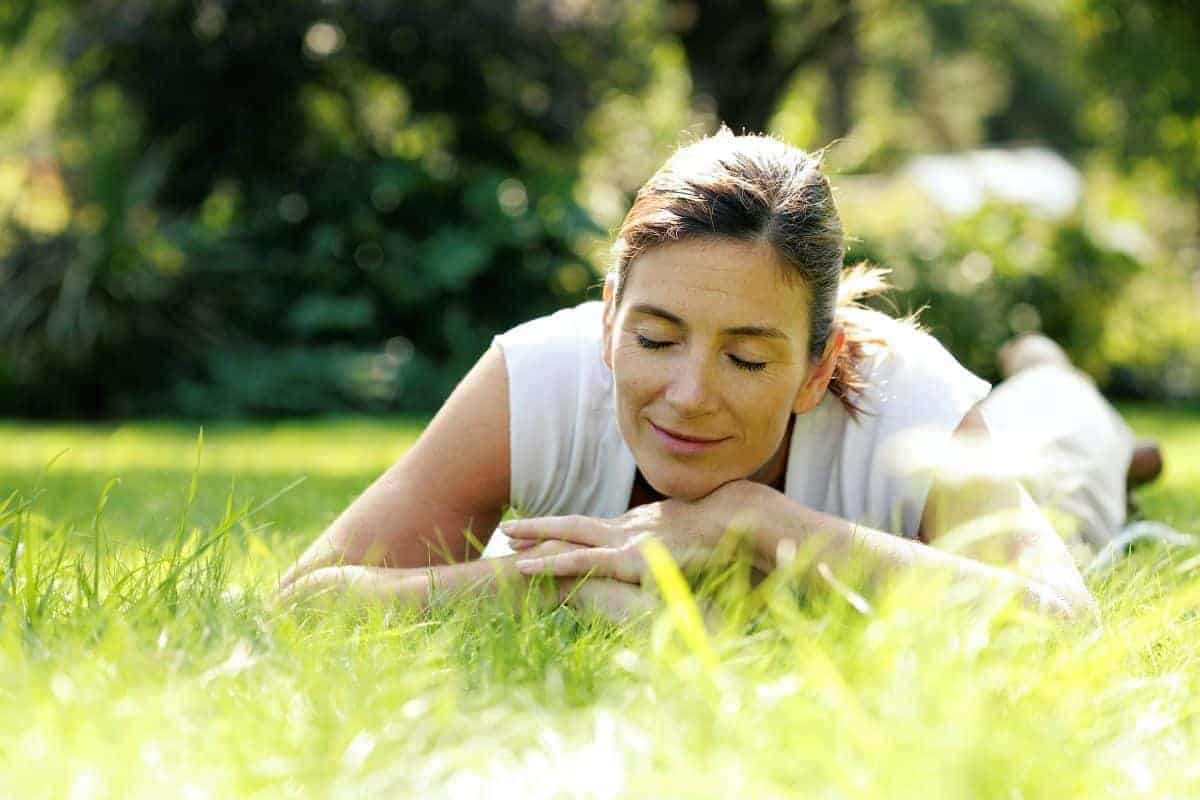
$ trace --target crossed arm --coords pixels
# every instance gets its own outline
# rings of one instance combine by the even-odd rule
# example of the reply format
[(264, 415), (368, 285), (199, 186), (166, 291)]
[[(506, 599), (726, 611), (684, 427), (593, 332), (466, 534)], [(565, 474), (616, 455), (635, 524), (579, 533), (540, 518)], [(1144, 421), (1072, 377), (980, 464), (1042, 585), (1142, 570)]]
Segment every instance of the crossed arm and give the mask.
[[(424, 605), (434, 589), (492, 591), (502, 581), (522, 586), (534, 573), (554, 575), (562, 598), (620, 617), (644, 607), (645, 597), (634, 589), (649, 578), (639, 545), (649, 536), (659, 540), (686, 569), (706, 564), (731, 528), (746, 537), (758, 569), (772, 572), (781, 554), (803, 552), (833, 568), (852, 562), (872, 584), (898, 572), (922, 571), (980, 585), (984, 590), (1015, 592), (1027, 606), (1063, 617), (1094, 617), (1096, 607), (1063, 543), (1016, 481), (984, 480), (968, 484), (935, 480), (921, 524), (921, 541), (907, 540), (806, 508), (769, 487), (747, 481), (732, 482), (696, 502), (669, 500), (640, 506), (612, 520), (576, 516), (510, 521), (501, 526), (514, 540), (517, 555), (480, 561), (467, 531), (491, 535), (509, 495), (508, 382), (502, 354), (493, 347), (461, 383), (414, 447), (357, 499), (281, 579), (280, 598), (285, 602), (317, 592), (349, 593), (361, 598)], [(996, 529), (953, 551), (945, 549), (963, 529), (986, 527), (991, 521)], [(956, 435), (986, 437), (986, 424), (975, 409), (964, 420)]]
[[(932, 544), (903, 538), (809, 509), (768, 487), (746, 481), (727, 484), (704, 499), (690, 504), (671, 500), (636, 509), (613, 521), (574, 516), (512, 521), (501, 526), (515, 540), (514, 548), (529, 555), (516, 562), (516, 569), (524, 575), (547, 574), (562, 578), (588, 574), (636, 585), (650, 579), (640, 544), (650, 537), (663, 543), (685, 570), (715, 566), (713, 555), (729, 549), (721, 547), (723, 536), (740, 536), (749, 546), (755, 568), (766, 574), (802, 553), (805, 578), (821, 575), (821, 565), (835, 573), (849, 566), (869, 585), (879, 584), (900, 573), (974, 583), (982, 592), (1014, 594), (1024, 606), (1062, 618), (1095, 618), (1096, 607), (1067, 551), (1037, 508), (1023, 491), (1015, 492), (1014, 507), (996, 509), (966, 523), (994, 529), (959, 548), (953, 541), (965, 528), (956, 527)], [(586, 548), (548, 555), (537, 550), (540, 541), (582, 543)]]

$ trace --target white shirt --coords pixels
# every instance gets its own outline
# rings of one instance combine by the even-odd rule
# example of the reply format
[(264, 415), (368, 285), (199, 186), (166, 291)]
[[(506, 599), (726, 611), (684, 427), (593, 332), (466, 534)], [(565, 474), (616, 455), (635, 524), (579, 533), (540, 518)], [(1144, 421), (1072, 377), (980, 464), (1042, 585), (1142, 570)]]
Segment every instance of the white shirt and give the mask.
[[(785, 494), (801, 504), (826, 513), (915, 539), (932, 477), (899, 470), (889, 444), (898, 434), (920, 428), (930, 437), (948, 439), (969, 410), (988, 393), (989, 385), (966, 370), (933, 338), (879, 314), (879, 330), (889, 345), (869, 350), (859, 368), (869, 387), (857, 403), (863, 410), (856, 421), (830, 393), (810, 412), (797, 416), (792, 432), (785, 479)], [(611, 518), (627, 512), (636, 470), (635, 458), (619, 432), (615, 412), (612, 374), (601, 359), (602, 304), (588, 302), (521, 325), (495, 338), (505, 357), (509, 387), (511, 475), (510, 505), (523, 516), (578, 514)], [(488, 549), (487, 556), (504, 551), (508, 544), (498, 531)]]
[(995, 439), (1008, 449), (1011, 461), (1022, 464), (1022, 480), (1038, 504), (1063, 512), (1078, 522), (1077, 536), (1094, 550), (1100, 548), (1120, 531), (1126, 517), (1126, 475), (1135, 444), (1133, 433), (1087, 377), (1070, 368), (1051, 364), (1024, 369), (996, 386), (981, 408)]

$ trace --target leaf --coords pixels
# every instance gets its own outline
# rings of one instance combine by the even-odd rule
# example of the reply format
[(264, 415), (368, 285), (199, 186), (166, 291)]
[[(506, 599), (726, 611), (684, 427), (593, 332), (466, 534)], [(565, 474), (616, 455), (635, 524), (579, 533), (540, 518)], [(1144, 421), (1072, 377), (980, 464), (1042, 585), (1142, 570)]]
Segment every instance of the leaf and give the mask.
[(717, 667), (717, 657), (709, 639), (703, 618), (685, 578), (669, 552), (659, 541), (648, 539), (640, 545), (642, 553), (661, 592), (671, 619), (690, 650), (697, 655), (710, 670)]

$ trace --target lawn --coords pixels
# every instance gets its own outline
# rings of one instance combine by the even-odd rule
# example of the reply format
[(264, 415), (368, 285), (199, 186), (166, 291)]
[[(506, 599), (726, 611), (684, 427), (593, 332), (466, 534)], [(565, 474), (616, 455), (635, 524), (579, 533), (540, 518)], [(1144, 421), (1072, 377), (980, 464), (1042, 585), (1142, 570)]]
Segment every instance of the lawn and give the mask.
[[(718, 596), (727, 622), (706, 632), (688, 626), (690, 597), (677, 601), (650, 625), (626, 629), (533, 602), (451, 599), (428, 613), (331, 605), (280, 613), (266, 604), (278, 571), (419, 434), (421, 420), (339, 420), (206, 428), (201, 449), (196, 425), (151, 423), (99, 427), (0, 423), (0, 593), (0, 797), (702, 797), (1179, 797), (1200, 795), (1199, 560), (1194, 552), (1144, 548), (1092, 585), (1105, 614), (1100, 629), (1058, 626), (1006, 606), (983, 606), (945, 588), (898, 584), (863, 611), (835, 592), (800, 596), (784, 582)], [(1200, 532), (1200, 413), (1139, 407), (1124, 409), (1136, 430), (1164, 440), (1168, 472), (1140, 497), (1146, 516)]]

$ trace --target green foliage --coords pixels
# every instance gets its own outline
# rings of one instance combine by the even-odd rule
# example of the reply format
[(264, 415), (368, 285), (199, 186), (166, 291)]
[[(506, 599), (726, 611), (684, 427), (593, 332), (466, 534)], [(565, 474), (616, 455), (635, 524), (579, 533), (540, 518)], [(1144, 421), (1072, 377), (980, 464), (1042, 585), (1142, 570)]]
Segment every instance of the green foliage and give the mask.
[(1197, 285), (1186, 261), (1192, 226), (1187, 206), (1155, 179), (1126, 177), (1101, 166), (1084, 173), (1080, 203), (1069, 215), (1054, 220), (1030, 207), (993, 200), (963, 217), (942, 211), (916, 182), (906, 177), (834, 177), (839, 209), (849, 235), (848, 262), (864, 259), (890, 269), (896, 290), (878, 306), (895, 314), (921, 310), (920, 318), (960, 361), (984, 378), (998, 379), (997, 350), (1006, 340), (1025, 331), (1040, 330), (1063, 345), (1075, 364), (1090, 374), (1113, 397), (1192, 403), (1200, 393), (1200, 314), (1196, 314)]
[[(304, 0), (284, 8), (232, 0), (107, 4), (16, 0), (0, 10), (0, 411), (38, 417), (156, 414), (220, 417), (435, 408), (498, 331), (583, 298), (633, 191), (680, 141), (739, 109), (801, 147), (830, 146), (827, 162), (839, 171), (889, 173), (914, 154), (1020, 142), (1047, 143), (1091, 172), (1118, 165), (1128, 179), (1172, 187), (1167, 204), (1128, 191), (1120, 221), (1135, 220), (1159, 250), (1151, 256), (1112, 244), (1090, 216), (1058, 229), (993, 208), (961, 223), (911, 218), (901, 234), (866, 235), (856, 252), (898, 269), (905, 308), (928, 304), (927, 321), (974, 368), (990, 375), (993, 344), (1037, 320), (1112, 390), (1128, 395), (1195, 399), (1200, 383), (1193, 276), (1198, 267), (1196, 14), (1173, 0), (1034, 2), (762, 2), (759, 15), (729, 15), (723, 2), (633, 2)], [(991, 276), (974, 288), (960, 280), (984, 263)], [(1003, 228), (1017, 237), (1008, 244), (989, 233)]]
[[(988, 143), (1041, 142), (1072, 158), (1082, 153), (1086, 140), (1080, 115), (1085, 103), (1089, 78), (1078, 54), (1070, 17), (1061, 3), (1032, 0), (983, 0), (969, 4), (954, 0), (923, 0), (901, 4), (850, 0), (815, 5), (777, 1), (776, 38), (785, 42), (811, 35), (816, 25), (844, 15), (844, 20), (819, 36), (784, 91), (775, 96), (771, 129), (798, 145), (812, 149), (829, 146), (829, 161), (842, 170), (887, 172), (915, 153), (961, 151)], [(753, 72), (753, 62), (743, 70)]]
[(645, 71), (618, 4), (577, 13), (553, 3), (425, 2), (399, 4), (305, 2), (280, 10), (250, 3), (171, 2), (126, 6), (120, 14), (77, 3), (59, 38), (73, 91), (58, 135), (66, 224), (12, 225), (0, 281), (0, 409), (31, 415), (166, 413), (217, 415), (298, 413), (344, 409), (433, 408), (499, 330), (584, 297), (578, 239), (599, 229), (573, 197), (585, 117), (610, 87), (638, 87)]
[(1095, 84), (1086, 115), (1090, 136), (1127, 162), (1149, 164), (1161, 170), (1182, 190), (1200, 202), (1200, 47), (1200, 16), (1191, 4), (1177, 0), (1076, 0), (1072, 5), (1073, 16)]
[(903, 288), (904, 310), (921, 310), (920, 319), (960, 361), (981, 376), (997, 377), (996, 354), (1002, 343), (1024, 331), (1038, 329), (1062, 344), (1078, 365), (1102, 376), (1108, 364), (1099, 350), (1107, 322), (1103, 309), (1109, 308), (1128, 280), (1139, 270), (1139, 264), (1128, 255), (1111, 250), (1093, 238), (1078, 218), (1060, 223), (1036, 217), (1018, 207), (989, 204), (970, 216), (933, 226), (864, 238), (850, 249), (849, 260), (866, 259), (893, 269), (895, 282)]

